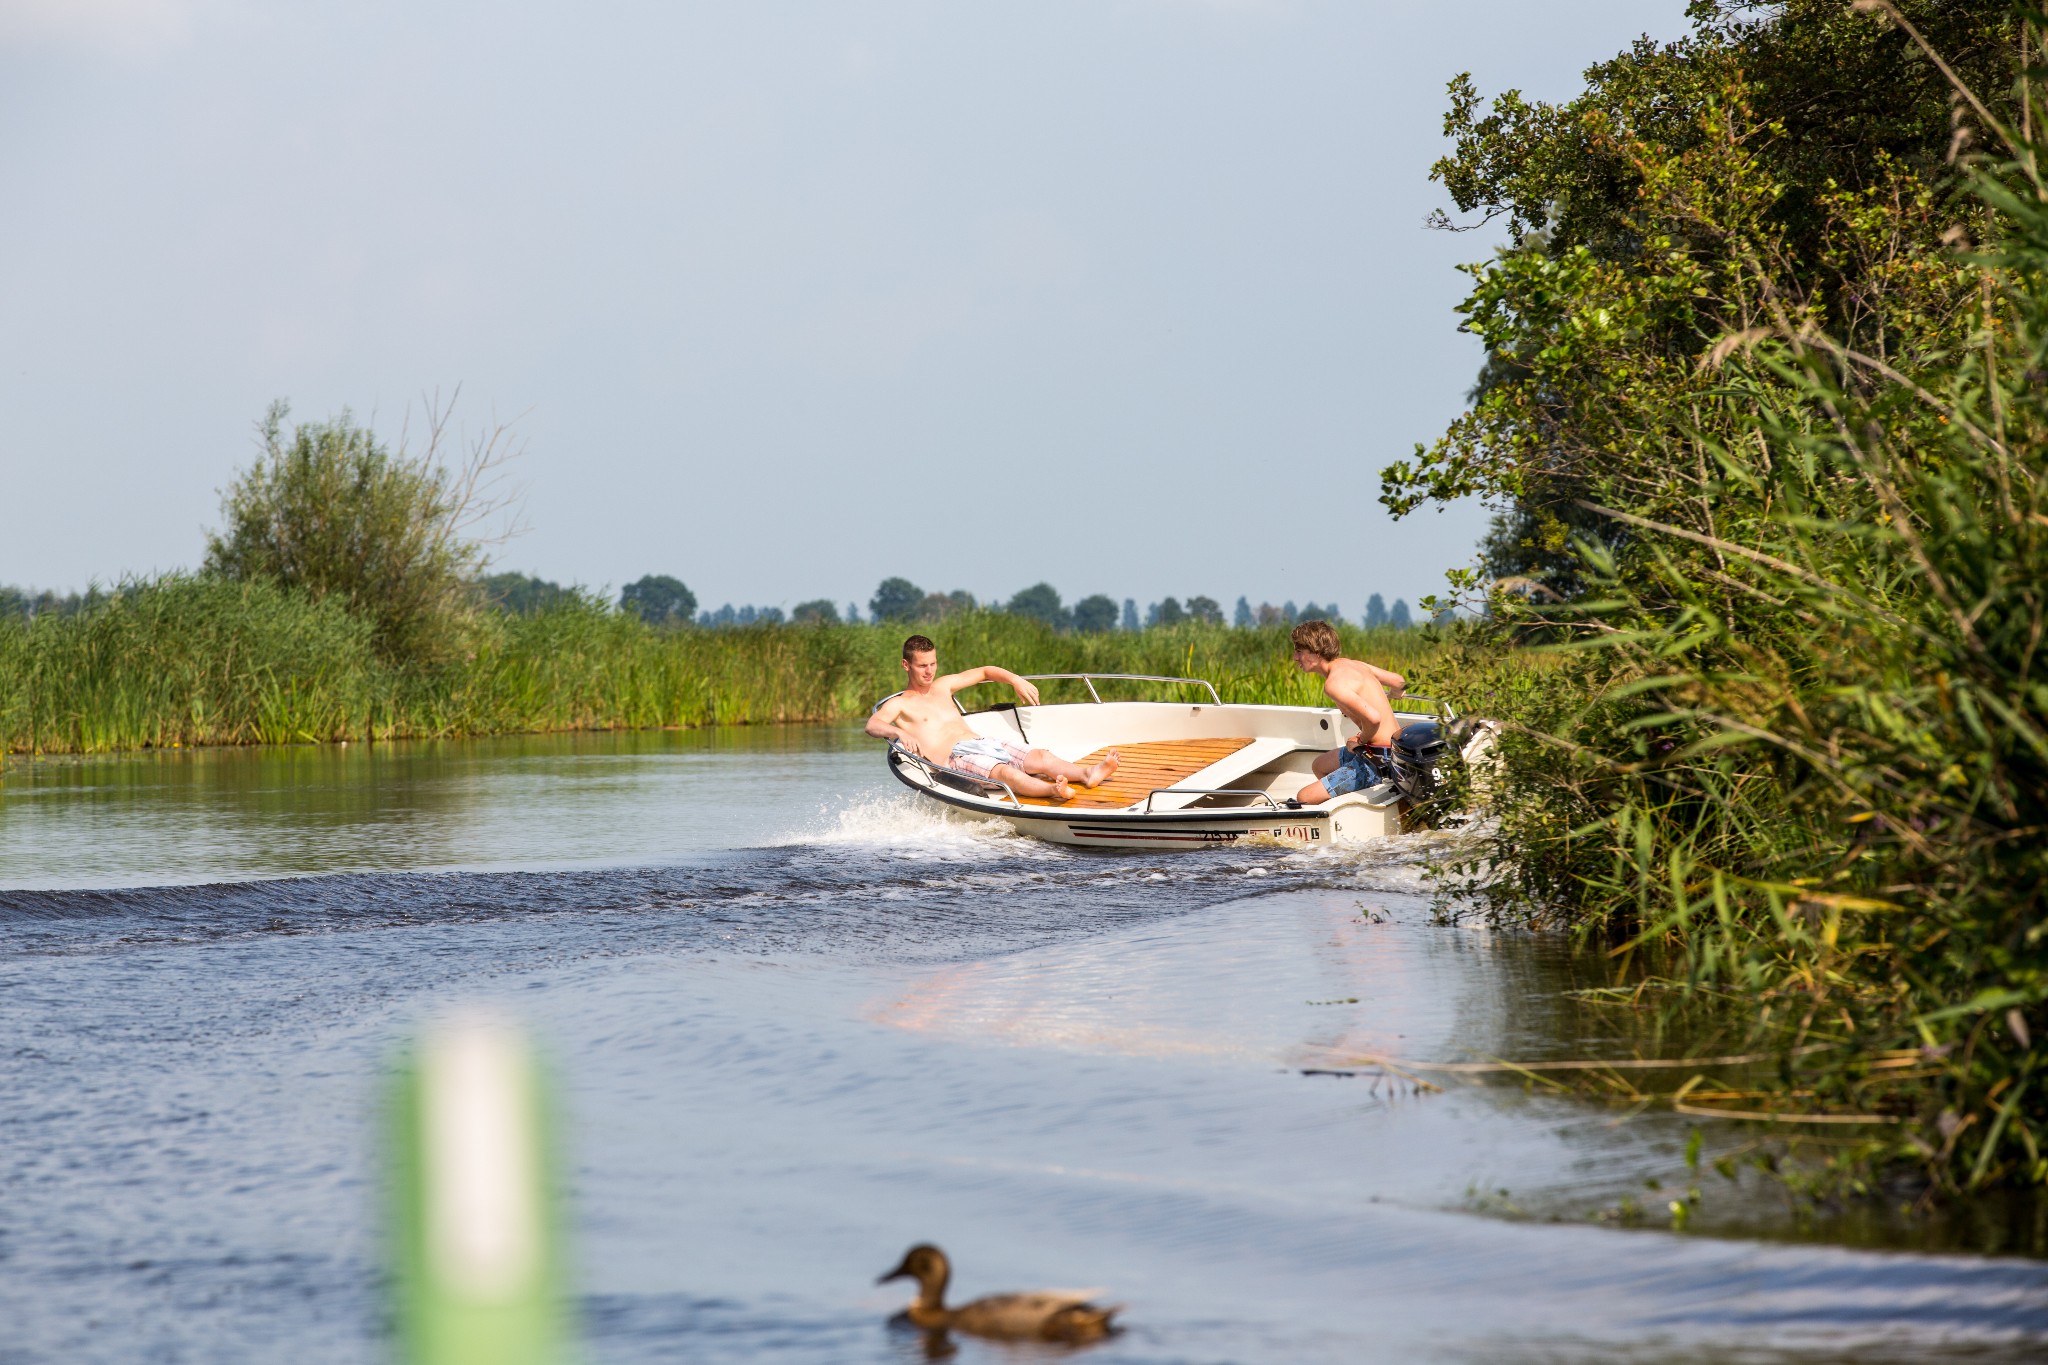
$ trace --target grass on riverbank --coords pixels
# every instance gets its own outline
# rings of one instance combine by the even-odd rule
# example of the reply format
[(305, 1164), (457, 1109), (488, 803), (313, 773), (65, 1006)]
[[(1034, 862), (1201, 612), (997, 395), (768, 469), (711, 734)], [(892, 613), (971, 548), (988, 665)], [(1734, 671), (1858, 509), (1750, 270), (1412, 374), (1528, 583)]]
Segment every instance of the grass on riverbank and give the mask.
[[(380, 660), (361, 617), (266, 583), (172, 576), (123, 587), (78, 615), (0, 620), (0, 752), (82, 753), (191, 745), (305, 743), (579, 730), (854, 720), (900, 683), (901, 625), (770, 625), (718, 630), (657, 630), (605, 606), (576, 598), (532, 616), (484, 616), (474, 620), (460, 660), (429, 670), (402, 670)], [(1248, 629), (1187, 625), (1132, 634), (1062, 635), (1033, 620), (996, 612), (974, 612), (920, 628), (937, 641), (944, 668), (996, 662), (1021, 673), (1092, 671), (1206, 677), (1231, 701), (1306, 704), (1319, 696), (1319, 684), (1291, 666), (1284, 627)], [(1438, 639), (1427, 630), (1346, 631), (1346, 647), (1416, 677), (1422, 692)], [(1054, 684), (1046, 700), (1080, 699), (1078, 685)]]

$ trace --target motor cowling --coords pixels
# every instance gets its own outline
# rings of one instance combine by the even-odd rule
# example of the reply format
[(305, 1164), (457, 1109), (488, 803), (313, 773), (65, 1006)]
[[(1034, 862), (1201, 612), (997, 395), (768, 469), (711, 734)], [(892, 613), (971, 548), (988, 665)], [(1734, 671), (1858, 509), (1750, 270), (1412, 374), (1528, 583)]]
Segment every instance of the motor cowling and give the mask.
[(1404, 799), (1415, 806), (1433, 799), (1446, 777), (1446, 766), (1457, 760), (1458, 750), (1446, 726), (1434, 720), (1409, 724), (1397, 733), (1391, 746), (1393, 771), (1390, 778)]

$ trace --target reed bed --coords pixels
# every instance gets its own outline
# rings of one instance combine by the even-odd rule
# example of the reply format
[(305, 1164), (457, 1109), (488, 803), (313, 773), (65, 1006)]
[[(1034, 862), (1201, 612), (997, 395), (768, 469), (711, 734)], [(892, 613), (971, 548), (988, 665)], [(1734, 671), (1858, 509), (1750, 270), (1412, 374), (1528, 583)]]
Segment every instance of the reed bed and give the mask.
[[(1628, 141), (1627, 187), (1598, 231), (1580, 223), (1479, 268), (1464, 311), (1497, 367), (1447, 440), (1388, 477), (1396, 499), (1500, 490), (1518, 501), (1492, 548), (1546, 572), (1493, 600), (1497, 637), (1451, 646), (1435, 666), (1473, 707), (1504, 722), (1489, 823), (1443, 873), (1446, 889), (1502, 918), (1570, 927), (1625, 962), (1652, 949), (1668, 954), (1667, 990), (1641, 997), (1651, 1011), (1727, 994), (1751, 1010), (1741, 1050), (1779, 1057), (1770, 1094), (1664, 1094), (1675, 1110), (1835, 1132), (1814, 1191), (1931, 1209), (1942, 1199), (2000, 1191), (2048, 1208), (2048, 424), (2048, 143), (2040, 135), (2040, 31), (2018, 11), (1872, 0), (1852, 7), (1800, 0), (1761, 20), (1598, 68), (1585, 101), (1536, 130), (1473, 122), (1452, 176), (1574, 164), (1590, 129), (1695, 128), (1691, 142)], [(1888, 128), (1850, 124), (1796, 72), (1849, 71), (1860, 89), (1893, 89), (1897, 53), (1913, 52), (1931, 87)], [(1916, 22), (1951, 24), (1946, 37), (1978, 67), (1978, 88), (1967, 87)], [(1557, 667), (1535, 687), (1522, 655), (1544, 641)], [(1967, 155), (1955, 109), (1969, 109), (1985, 150)]]
[[(172, 576), (123, 586), (77, 616), (0, 620), (0, 750), (18, 753), (90, 753), (153, 747), (334, 742), (583, 730), (847, 721), (863, 718), (874, 701), (900, 686), (903, 625), (765, 625), (719, 630), (659, 630), (589, 599), (573, 599), (531, 616), (482, 615), (469, 621), (457, 659), (437, 667), (406, 669), (380, 659), (365, 621), (340, 607), (261, 582), (235, 583), (209, 577)], [(1230, 701), (1303, 704), (1319, 697), (1319, 683), (1292, 667), (1285, 628), (1247, 629), (1186, 625), (1131, 634), (1073, 635), (1003, 612), (972, 612), (918, 628), (936, 640), (944, 668), (995, 662), (1020, 673), (1102, 672), (1204, 677)], [(1347, 631), (1346, 647), (1409, 674), (1425, 673), (1439, 643), (1429, 630)], [(1044, 689), (1047, 701), (1086, 697), (1079, 684), (1053, 683)], [(1008, 691), (988, 686), (965, 698), (970, 705), (1005, 699)]]

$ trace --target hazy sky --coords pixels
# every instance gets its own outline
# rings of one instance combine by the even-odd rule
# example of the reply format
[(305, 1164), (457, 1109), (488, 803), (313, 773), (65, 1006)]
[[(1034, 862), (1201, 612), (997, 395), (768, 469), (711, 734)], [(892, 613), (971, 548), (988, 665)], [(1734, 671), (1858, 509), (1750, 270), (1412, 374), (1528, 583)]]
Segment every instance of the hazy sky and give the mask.
[(1452, 310), (1466, 280), (1452, 266), (1486, 255), (1497, 238), (1427, 232), (1447, 79), (1469, 68), (1484, 91), (1567, 97), (1583, 69), (1638, 36), (1679, 36), (1684, 0), (1114, 0), (493, 4), (455, 0), (0, 0), (0, 582), (62, 587), (197, 564), (222, 486), (253, 456), (251, 424), (275, 397), (312, 419), (349, 407), (393, 436), (424, 390), (463, 388), (458, 422), (520, 416), (528, 533), (497, 551), (497, 566), (614, 587), (650, 571), (681, 576), (706, 604), (867, 598), (884, 575), (999, 598), (1043, 577), (1067, 595), (1331, 600), (1355, 616), (1370, 591), (1416, 599), (1469, 557), (1485, 517), (1477, 507), (1390, 521), (1377, 505), (1377, 471), (1455, 416), (1478, 361)]

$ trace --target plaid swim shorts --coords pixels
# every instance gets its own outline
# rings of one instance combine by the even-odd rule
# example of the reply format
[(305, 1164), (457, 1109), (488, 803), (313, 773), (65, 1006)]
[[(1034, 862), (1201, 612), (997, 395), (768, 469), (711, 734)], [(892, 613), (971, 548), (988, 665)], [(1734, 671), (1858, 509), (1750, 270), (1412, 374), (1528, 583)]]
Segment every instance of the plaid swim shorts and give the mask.
[(957, 744), (950, 753), (948, 763), (955, 770), (984, 779), (991, 779), (995, 767), (1006, 763), (1021, 767), (1022, 761), (1031, 751), (1024, 746), (1007, 740), (977, 737)]

